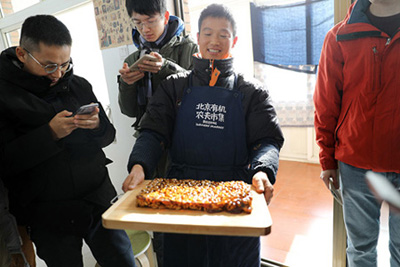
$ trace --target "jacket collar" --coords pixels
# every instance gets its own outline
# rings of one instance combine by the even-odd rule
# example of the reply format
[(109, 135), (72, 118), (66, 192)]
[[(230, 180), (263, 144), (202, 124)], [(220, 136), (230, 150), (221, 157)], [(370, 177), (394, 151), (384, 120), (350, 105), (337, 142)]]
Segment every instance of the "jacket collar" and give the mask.
[[(171, 40), (174, 36), (178, 36), (183, 32), (184, 28), (184, 24), (182, 20), (178, 17), (174, 16), (170, 16), (169, 19), (168, 23), (168, 27), (166, 28), (166, 32), (164, 37), (163, 40), (159, 40), (158, 44), (154, 46), (158, 46), (160, 48)], [(132, 37), (134, 45), (139, 49), (140, 48), (142, 43), (140, 39), (140, 34), (136, 29), (132, 29)]]
[(350, 12), (350, 16), (348, 21), (347, 24), (360, 23), (366, 23), (370, 24), (370, 22), (366, 14), (366, 12), (369, 8), (371, 4), (369, 1), (370, 0), (358, 0), (353, 6), (352, 10)]
[(23, 63), (19, 61), (16, 55), (15, 51), (16, 47), (10, 47), (2, 52), (0, 56), (0, 79), (4, 80), (32, 93), (36, 95), (46, 94), (50, 92), (57, 93), (63, 91), (68, 90), (68, 80), (72, 77), (73, 69), (67, 73), (60, 79), (56, 85), (50, 87), (51, 80), (45, 77), (41, 76), (37, 76), (23, 70)]
[(359, 0), (350, 6), (348, 13), (346, 17), (339, 28), (336, 37), (337, 41), (351, 40), (356, 39), (367, 37), (388, 37), (387, 34), (381, 31), (371, 24), (366, 14), (367, 9), (369, 8), (370, 4), (369, 0)]
[(214, 60), (214, 64), (211, 60), (207, 59), (203, 59), (196, 56), (193, 56), (193, 72), (196, 77), (197, 77), (205, 83), (209, 83), (209, 82), (211, 78), (211, 74), (213, 70), (214, 65), (214, 69), (218, 69), (220, 73), (218, 79), (223, 79), (231, 76), (234, 72), (233, 62), (233, 58), (232, 57), (225, 59), (218, 60)]

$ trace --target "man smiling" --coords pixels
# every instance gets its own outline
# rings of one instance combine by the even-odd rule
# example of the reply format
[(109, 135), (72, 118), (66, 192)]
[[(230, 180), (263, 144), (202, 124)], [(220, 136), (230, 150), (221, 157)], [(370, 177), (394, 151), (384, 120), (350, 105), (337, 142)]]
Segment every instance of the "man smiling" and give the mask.
[[(213, 59), (225, 59), (232, 56), (230, 52), (231, 50), (236, 44), (238, 38), (236, 35), (236, 29), (231, 29), (232, 27), (230, 21), (223, 18), (215, 17), (210, 17), (202, 21), (202, 25), (198, 27), (202, 27), (201, 31), (197, 34), (198, 42), (200, 49), (200, 54), (202, 58)], [(218, 40), (217, 42), (214, 40)]]
[[(157, 91), (148, 104), (146, 112), (140, 122), (140, 133), (131, 153), (128, 167), (131, 172), (123, 183), (123, 191), (132, 190), (145, 179), (150, 179), (160, 156), (166, 149), (170, 151), (171, 165), (166, 177), (170, 178), (221, 181), (240, 180), (254, 185), (257, 191), (264, 194), (265, 201), (269, 204), (273, 195), (273, 186), (278, 168), (279, 152), (284, 140), (276, 115), (267, 91), (242, 75), (235, 72), (233, 68), (233, 59), (230, 55), (237, 41), (236, 32), (236, 23), (230, 11), (223, 5), (212, 4), (203, 10), (199, 19), (198, 43), (201, 52), (193, 57), (194, 67), (193, 71), (172, 75), (161, 83)], [(166, 233), (164, 241), (164, 266), (185, 267), (210, 266), (260, 266), (260, 239), (256, 237), (172, 234)]]

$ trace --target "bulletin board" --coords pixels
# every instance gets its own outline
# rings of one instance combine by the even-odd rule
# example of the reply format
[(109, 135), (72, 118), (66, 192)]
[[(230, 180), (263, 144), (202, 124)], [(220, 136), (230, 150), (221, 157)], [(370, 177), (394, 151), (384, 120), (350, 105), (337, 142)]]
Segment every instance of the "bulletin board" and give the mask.
[(105, 49), (130, 44), (132, 44), (132, 35), (131, 37), (132, 29), (130, 19), (126, 10), (125, 5), (125, 0), (93, 0), (94, 10), (98, 33), (99, 43), (101, 49)]

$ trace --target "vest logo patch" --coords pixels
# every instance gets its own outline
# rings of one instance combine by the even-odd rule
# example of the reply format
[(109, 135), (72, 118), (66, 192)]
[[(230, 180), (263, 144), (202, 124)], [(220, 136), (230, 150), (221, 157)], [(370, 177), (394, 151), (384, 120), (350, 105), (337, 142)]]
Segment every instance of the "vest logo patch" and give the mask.
[(224, 129), (224, 125), (225, 115), (227, 113), (226, 108), (225, 106), (216, 104), (208, 103), (200, 103), (196, 105), (196, 114), (195, 116), (196, 120), (196, 124), (195, 122), (196, 127), (211, 128), (223, 130)]

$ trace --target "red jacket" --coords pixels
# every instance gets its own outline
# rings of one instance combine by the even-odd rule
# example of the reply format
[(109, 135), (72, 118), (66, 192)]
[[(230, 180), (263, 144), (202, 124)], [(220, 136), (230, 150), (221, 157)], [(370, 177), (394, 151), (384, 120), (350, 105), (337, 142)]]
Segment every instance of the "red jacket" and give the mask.
[(392, 38), (369, 23), (365, 13), (371, 3), (367, 0), (359, 0), (351, 6), (345, 19), (330, 30), (326, 36), (321, 55), (316, 88), (314, 96), (315, 112), (315, 125), (317, 142), (320, 147), (320, 162), (323, 170), (336, 169), (338, 160), (359, 168), (383, 172), (395, 172), (400, 173), (400, 42), (400, 28)]

